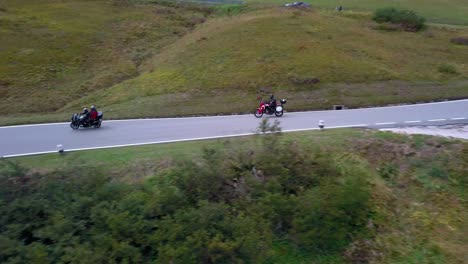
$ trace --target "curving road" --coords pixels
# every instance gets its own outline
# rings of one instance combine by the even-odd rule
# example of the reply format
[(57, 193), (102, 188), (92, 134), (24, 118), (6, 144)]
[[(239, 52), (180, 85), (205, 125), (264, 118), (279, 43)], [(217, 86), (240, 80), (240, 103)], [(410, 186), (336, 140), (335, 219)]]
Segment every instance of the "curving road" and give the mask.
[[(0, 127), (0, 157), (13, 157), (56, 152), (56, 146), (61, 143), (67, 151), (71, 151), (129, 146), (228, 137), (254, 134), (260, 120), (251, 115), (233, 115), (231, 116), (221, 116), (181, 118), (142, 119), (128, 120), (114, 120), (104, 121), (102, 127), (98, 129), (85, 129), (73, 130), (69, 127), (69, 123), (57, 123)], [(437, 125), (459, 123), (468, 123), (468, 100), (460, 100), (444, 102), (386, 107), (328, 111), (295, 112), (287, 113), (281, 118), (270, 117), (280, 121), (284, 132), (318, 129), (318, 120), (324, 120), (325, 128), (353, 127), (389, 127), (419, 125)]]

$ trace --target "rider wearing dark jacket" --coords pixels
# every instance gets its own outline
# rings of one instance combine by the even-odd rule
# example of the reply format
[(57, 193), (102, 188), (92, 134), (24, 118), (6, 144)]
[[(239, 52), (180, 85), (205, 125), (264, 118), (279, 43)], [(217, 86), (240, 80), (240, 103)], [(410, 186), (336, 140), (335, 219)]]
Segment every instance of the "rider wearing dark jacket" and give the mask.
[(84, 115), (86, 118), (89, 117), (89, 110), (86, 108), (84, 108), (82, 113), (80, 113), (80, 115)]
[(84, 116), (83, 121), (86, 122), (88, 121), (90, 114), (87, 108), (84, 108), (82, 113), (79, 114), (82, 116)]
[(269, 102), (268, 102), (270, 110), (273, 112), (275, 111), (276, 107), (276, 100), (273, 94), (271, 94)]

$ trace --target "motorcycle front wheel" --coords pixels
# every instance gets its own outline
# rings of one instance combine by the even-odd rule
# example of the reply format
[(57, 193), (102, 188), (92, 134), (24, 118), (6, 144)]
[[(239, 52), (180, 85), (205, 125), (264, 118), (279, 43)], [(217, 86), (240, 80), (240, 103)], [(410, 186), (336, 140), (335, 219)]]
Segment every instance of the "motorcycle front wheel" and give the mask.
[(79, 128), (80, 125), (74, 122), (71, 122), (70, 125), (71, 128), (75, 130)]
[(284, 113), (282, 109), (281, 111), (277, 112), (279, 111), (275, 111), (275, 115), (278, 117), (281, 117), (283, 114)]
[(262, 111), (258, 109), (257, 108), (254, 114), (256, 118), (261, 118), (263, 115), (263, 111)]

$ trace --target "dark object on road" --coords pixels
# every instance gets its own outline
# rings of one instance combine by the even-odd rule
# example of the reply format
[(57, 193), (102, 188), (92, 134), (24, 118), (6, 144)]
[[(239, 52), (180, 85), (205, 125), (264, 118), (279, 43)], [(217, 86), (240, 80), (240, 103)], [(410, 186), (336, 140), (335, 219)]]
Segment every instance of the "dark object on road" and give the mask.
[(303, 2), (294, 2), (292, 3), (288, 3), (283, 6), (287, 7), (310, 7), (310, 4)]
[(345, 106), (343, 105), (333, 105), (333, 110), (344, 110), (345, 108)]
[(284, 106), (286, 103), (286, 99), (281, 99), (279, 105), (273, 97), (270, 101), (271, 102), (267, 102), (263, 100), (260, 101), (260, 106), (256, 109), (255, 114), (254, 112), (255, 117), (259, 118), (263, 116), (265, 114), (271, 115), (275, 114), (277, 117), (281, 117), (284, 113)]
[(101, 127), (102, 122), (103, 112), (99, 111), (96, 119), (86, 119), (86, 115), (81, 115), (76, 113), (72, 115), (70, 126), (73, 129), (78, 129), (81, 127), (87, 128), (90, 127), (98, 128)]
[(336, 6), (336, 11), (342, 11), (343, 9), (343, 7), (342, 6), (338, 6), (337, 8)]

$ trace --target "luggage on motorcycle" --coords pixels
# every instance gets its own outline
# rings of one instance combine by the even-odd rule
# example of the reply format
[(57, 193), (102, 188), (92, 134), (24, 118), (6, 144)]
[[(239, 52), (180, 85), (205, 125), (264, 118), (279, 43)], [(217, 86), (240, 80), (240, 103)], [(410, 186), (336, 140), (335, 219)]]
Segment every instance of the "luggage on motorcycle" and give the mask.
[(102, 119), (103, 115), (103, 112), (99, 111), (98, 112), (97, 118), (100, 119)]

